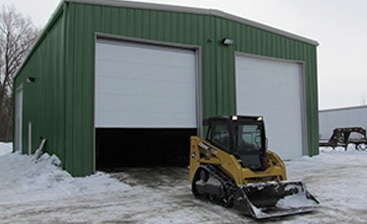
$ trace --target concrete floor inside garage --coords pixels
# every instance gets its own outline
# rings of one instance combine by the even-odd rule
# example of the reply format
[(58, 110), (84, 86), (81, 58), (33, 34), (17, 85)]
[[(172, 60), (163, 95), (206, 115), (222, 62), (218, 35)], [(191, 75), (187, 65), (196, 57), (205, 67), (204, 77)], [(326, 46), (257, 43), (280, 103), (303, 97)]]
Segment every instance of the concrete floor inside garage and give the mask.
[(163, 167), (167, 166), (180, 167), (185, 167), (189, 165), (190, 143), (190, 136), (196, 135), (197, 131), (196, 129), (182, 129), (178, 128), (166, 129), (153, 129), (131, 128), (96, 128), (96, 169), (106, 171), (129, 167)]

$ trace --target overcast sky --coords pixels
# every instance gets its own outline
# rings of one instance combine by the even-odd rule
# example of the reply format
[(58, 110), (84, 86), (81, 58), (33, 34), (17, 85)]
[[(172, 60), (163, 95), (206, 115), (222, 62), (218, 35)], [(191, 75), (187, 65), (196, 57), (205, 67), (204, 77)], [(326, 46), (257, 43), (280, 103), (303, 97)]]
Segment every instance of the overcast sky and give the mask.
[[(367, 1), (361, 0), (241, 0), (143, 0), (147, 2), (169, 4), (202, 8), (216, 9), (299, 35), (319, 42), (318, 51), (318, 72), (319, 94), (319, 109), (337, 108), (363, 105), (367, 104)], [(23, 14), (30, 16), (35, 24), (41, 28), (45, 25), (61, 0), (39, 0), (35, 1), (25, 0), (0, 0), (0, 5), (14, 5), (17, 10)]]

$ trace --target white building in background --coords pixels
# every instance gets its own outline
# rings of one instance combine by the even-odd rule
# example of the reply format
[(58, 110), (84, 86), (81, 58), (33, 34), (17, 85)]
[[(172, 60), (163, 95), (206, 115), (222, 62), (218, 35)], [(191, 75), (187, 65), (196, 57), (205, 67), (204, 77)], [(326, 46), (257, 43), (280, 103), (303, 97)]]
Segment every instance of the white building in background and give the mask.
[(367, 130), (367, 106), (356, 106), (358, 107), (341, 108), (335, 109), (331, 109), (323, 110), (319, 111), (319, 135), (320, 139), (329, 139), (333, 132), (334, 128), (353, 127), (361, 127)]

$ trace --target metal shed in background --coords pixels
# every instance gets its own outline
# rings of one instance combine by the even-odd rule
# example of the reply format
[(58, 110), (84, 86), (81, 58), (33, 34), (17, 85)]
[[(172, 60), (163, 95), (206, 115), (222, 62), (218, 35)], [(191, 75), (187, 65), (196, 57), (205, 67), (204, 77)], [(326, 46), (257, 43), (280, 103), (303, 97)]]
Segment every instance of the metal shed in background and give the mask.
[[(63, 167), (73, 175), (80, 176), (91, 174), (99, 167), (133, 165), (184, 165), (188, 159), (190, 135), (202, 133), (202, 119), (213, 115), (232, 114), (264, 115), (268, 131), (269, 147), (285, 159), (295, 158), (301, 155), (318, 155), (318, 118), (316, 50), (318, 42), (225, 13), (222, 11), (112, 0), (64, 0), (59, 6), (15, 78), (15, 133), (14, 149), (32, 154), (39, 143), (39, 137), (47, 138), (46, 151), (60, 157)], [(26, 82), (29, 77), (34, 78), (34, 82)]]
[(355, 107), (341, 108), (322, 110), (320, 110), (319, 115), (319, 135), (320, 139), (329, 139), (331, 136), (335, 128), (357, 127), (361, 127), (367, 130), (367, 106), (357, 106)]

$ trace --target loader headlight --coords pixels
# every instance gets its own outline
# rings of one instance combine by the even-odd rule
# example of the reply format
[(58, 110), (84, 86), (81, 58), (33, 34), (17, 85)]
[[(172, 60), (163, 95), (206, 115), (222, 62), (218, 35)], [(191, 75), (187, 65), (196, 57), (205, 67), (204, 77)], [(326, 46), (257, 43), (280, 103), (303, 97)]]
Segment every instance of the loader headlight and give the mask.
[(233, 121), (237, 121), (238, 120), (238, 116), (237, 115), (233, 115), (232, 118)]
[(260, 115), (257, 119), (257, 121), (263, 121), (263, 117), (261, 116)]

